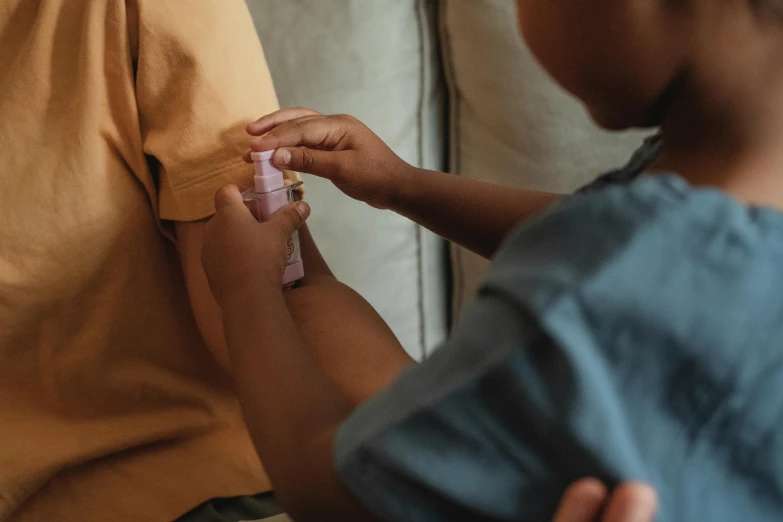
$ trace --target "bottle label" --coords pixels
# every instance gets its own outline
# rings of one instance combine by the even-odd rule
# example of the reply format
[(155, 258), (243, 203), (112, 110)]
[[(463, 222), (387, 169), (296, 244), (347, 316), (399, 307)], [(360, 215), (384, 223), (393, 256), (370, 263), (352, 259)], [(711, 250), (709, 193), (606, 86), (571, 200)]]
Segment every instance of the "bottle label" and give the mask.
[(289, 265), (294, 264), (301, 261), (301, 251), (300, 246), (299, 235), (298, 230), (288, 241), (288, 259), (287, 264)]

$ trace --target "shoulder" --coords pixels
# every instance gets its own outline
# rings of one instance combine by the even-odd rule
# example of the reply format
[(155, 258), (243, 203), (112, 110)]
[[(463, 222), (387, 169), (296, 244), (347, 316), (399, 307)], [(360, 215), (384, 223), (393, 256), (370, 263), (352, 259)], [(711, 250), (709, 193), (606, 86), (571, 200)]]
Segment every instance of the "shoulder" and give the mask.
[(644, 241), (652, 248), (652, 243), (666, 238), (670, 244), (677, 239), (671, 234), (662, 234), (667, 227), (682, 231), (687, 224), (682, 217), (689, 212), (685, 201), (688, 196), (688, 187), (679, 177), (654, 177), (650, 176), (627, 184), (610, 186), (598, 191), (571, 196), (543, 215), (518, 227), (510, 236), (496, 256), (485, 283), (485, 289), (501, 286), (524, 294), (547, 285), (562, 290), (573, 287), (621, 256), (628, 256), (644, 234), (660, 237), (645, 237)]
[[(536, 220), (524, 224), (512, 233), (494, 260), (482, 291), (500, 293), (525, 304), (539, 316), (563, 296), (601, 290), (617, 301), (637, 296), (642, 290), (654, 293), (659, 286), (673, 279), (681, 279), (680, 293), (690, 290), (698, 272), (707, 266), (735, 270), (740, 278), (741, 261), (761, 254), (763, 229), (747, 209), (716, 190), (694, 189), (677, 175), (647, 175), (629, 183), (609, 186), (597, 191), (570, 197)], [(675, 277), (670, 273), (673, 266), (679, 267)]]
[[(619, 336), (633, 336), (637, 347), (659, 345), (661, 339), (692, 339), (692, 328), (698, 324), (700, 343), (718, 347), (759, 327), (750, 318), (765, 306), (777, 305), (780, 299), (768, 291), (780, 282), (779, 267), (783, 259), (783, 213), (745, 207), (718, 190), (694, 188), (675, 175), (649, 175), (628, 184), (608, 187), (593, 193), (573, 197), (544, 216), (517, 229), (499, 252), (480, 292), (501, 296), (535, 316), (545, 334), (563, 345), (594, 345), (598, 351), (610, 356)], [(747, 317), (740, 321), (731, 310), (748, 310)], [(772, 319), (769, 326), (777, 331)]]

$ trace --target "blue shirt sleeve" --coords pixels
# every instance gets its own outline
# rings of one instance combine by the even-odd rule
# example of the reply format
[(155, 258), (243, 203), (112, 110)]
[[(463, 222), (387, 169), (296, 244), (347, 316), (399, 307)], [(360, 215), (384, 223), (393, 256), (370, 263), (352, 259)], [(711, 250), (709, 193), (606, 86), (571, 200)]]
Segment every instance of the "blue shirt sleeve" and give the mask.
[[(562, 262), (587, 243), (573, 225), (593, 211), (593, 203), (576, 203), (573, 208), (564, 208), (519, 232), (497, 259), (476, 301), (467, 309), (453, 337), (429, 359), (400, 378), (391, 389), (365, 404), (341, 428), (335, 446), (336, 466), (347, 484), (376, 514), (386, 520), (441, 521), (464, 519), (549, 521), (564, 490), (571, 482), (586, 476), (600, 477), (609, 487), (624, 479), (645, 477), (614, 383), (589, 324), (585, 323), (573, 300), (562, 298), (566, 291), (604, 257), (602, 241), (592, 238), (591, 251), (582, 250), (584, 262)], [(552, 336), (547, 324), (555, 319), (559, 324), (557, 338)], [(533, 256), (520, 257), (520, 245)]]
[[(470, 516), (477, 520), (549, 520), (564, 489), (574, 480), (586, 476), (599, 477), (610, 485), (630, 476), (640, 476), (634, 455), (623, 435), (622, 423), (601, 386), (603, 368), (588, 360), (584, 368), (579, 367), (542, 335), (528, 315), (520, 313), (498, 296), (483, 295), (468, 312), (458, 335), (431, 359), (407, 374), (388, 392), (362, 407), (341, 429), (336, 446), (336, 466), (351, 488), (376, 514), (387, 520), (454, 521)], [(609, 469), (591, 452), (590, 433), (619, 454), (615, 461), (628, 464)], [(561, 412), (572, 416), (572, 426), (561, 423)], [(521, 351), (521, 358), (511, 355)]]

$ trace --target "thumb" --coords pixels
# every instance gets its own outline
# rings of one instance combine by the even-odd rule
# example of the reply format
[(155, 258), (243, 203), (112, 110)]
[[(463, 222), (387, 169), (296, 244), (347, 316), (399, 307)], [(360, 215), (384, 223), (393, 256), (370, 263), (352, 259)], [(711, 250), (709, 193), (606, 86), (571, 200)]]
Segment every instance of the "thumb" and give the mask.
[(283, 208), (272, 216), (269, 221), (271, 225), (275, 226), (288, 237), (292, 236), (301, 226), (303, 226), (310, 213), (310, 206), (305, 202), (297, 202)]
[(655, 490), (646, 484), (635, 482), (631, 482), (619, 486), (612, 494), (602, 520), (606, 522), (653, 522), (657, 506), (657, 496)]
[(219, 189), (216, 193), (214, 199), (214, 205), (217, 213), (221, 213), (231, 208), (239, 206), (244, 208), (244, 204), (242, 196), (237, 186), (233, 185), (228, 185)]
[(599, 480), (587, 478), (577, 481), (568, 488), (561, 500), (561, 503), (552, 521), (553, 522), (592, 522), (597, 520), (608, 494), (607, 489)]
[(291, 148), (281, 148), (276, 151), (273, 157), (273, 162), (278, 168), (311, 174), (330, 179), (343, 172), (348, 163), (349, 151), (325, 151), (312, 149), (304, 147), (295, 147)]

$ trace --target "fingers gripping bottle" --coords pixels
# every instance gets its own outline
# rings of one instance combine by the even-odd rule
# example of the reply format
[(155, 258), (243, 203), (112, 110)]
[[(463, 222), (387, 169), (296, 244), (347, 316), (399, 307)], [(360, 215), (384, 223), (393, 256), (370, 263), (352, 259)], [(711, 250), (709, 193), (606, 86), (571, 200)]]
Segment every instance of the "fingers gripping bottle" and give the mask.
[[(301, 185), (301, 181), (287, 185), (282, 171), (275, 166), (271, 161), (274, 151), (256, 152), (251, 154), (255, 169), (255, 190), (243, 192), (243, 198), (246, 204), (258, 221), (268, 221), (271, 216), (287, 205), (295, 201), (294, 194), (295, 188)], [(303, 277), (304, 273), (298, 231), (288, 241), (288, 259), (282, 282), (285, 287), (291, 286)]]

